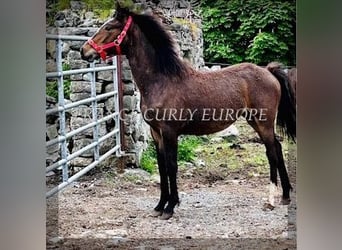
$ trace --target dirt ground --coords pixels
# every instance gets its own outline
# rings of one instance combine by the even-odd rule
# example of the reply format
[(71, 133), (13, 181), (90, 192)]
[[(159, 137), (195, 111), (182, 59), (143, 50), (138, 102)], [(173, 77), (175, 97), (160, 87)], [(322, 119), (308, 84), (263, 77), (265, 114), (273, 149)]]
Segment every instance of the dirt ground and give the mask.
[[(265, 209), (263, 205), (268, 201), (268, 173), (260, 171), (255, 175), (255, 166), (248, 165), (230, 172), (225, 168), (219, 167), (212, 171), (193, 167), (189, 175), (189, 168), (180, 168), (178, 181), (181, 206), (176, 207), (174, 216), (170, 219), (165, 221), (151, 216), (151, 212), (158, 201), (159, 191), (158, 176), (150, 176), (136, 169), (126, 170), (136, 175), (127, 178), (128, 174), (117, 174), (114, 169), (103, 169), (94, 171), (66, 189), (58, 195), (47, 200), (47, 249), (191, 249), (296, 249), (296, 146), (289, 146), (283, 142), (289, 175), (294, 189), (291, 195), (291, 204), (287, 206), (278, 204), (273, 210)], [(263, 145), (252, 135), (252, 139), (240, 138), (238, 143), (242, 146), (233, 148), (248, 148), (248, 151), (263, 149)], [(281, 191), (279, 187), (279, 201)]]

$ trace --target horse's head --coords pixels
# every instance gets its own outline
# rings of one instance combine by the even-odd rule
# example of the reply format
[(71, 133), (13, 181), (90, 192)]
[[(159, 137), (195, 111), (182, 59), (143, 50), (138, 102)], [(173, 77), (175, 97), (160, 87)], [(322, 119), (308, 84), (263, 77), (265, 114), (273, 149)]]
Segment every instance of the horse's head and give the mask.
[(132, 17), (127, 9), (121, 7), (117, 4), (116, 12), (114, 16), (103, 24), (97, 31), (81, 48), (81, 53), (82, 59), (86, 60), (91, 62), (100, 57), (104, 60), (108, 57), (116, 55), (121, 54), (122, 49), (127, 42), (127, 33), (131, 26), (132, 21)]

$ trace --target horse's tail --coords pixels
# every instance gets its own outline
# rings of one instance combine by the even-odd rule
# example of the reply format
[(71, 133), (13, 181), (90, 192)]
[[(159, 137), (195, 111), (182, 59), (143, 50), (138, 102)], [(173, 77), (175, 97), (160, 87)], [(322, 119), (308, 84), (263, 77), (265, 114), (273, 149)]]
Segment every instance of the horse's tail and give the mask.
[(277, 121), (277, 125), (282, 129), (280, 130), (295, 142), (296, 136), (296, 105), (294, 93), (292, 88), (290, 85), (288, 76), (282, 68), (280, 63), (274, 62), (268, 64), (266, 68), (276, 77), (279, 82), (281, 86), (281, 96), (279, 105), (278, 110)]

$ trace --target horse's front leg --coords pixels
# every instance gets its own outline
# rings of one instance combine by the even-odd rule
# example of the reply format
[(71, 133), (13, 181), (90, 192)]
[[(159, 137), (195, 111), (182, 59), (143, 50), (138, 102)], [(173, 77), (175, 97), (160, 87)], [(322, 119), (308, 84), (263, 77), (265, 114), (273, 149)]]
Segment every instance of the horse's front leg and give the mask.
[(169, 186), (168, 179), (165, 162), (165, 157), (163, 147), (163, 143), (161, 135), (161, 133), (151, 128), (151, 133), (153, 140), (154, 140), (157, 154), (157, 160), (160, 177), (160, 199), (152, 214), (152, 215), (156, 217), (162, 215), (166, 204), (169, 198)]
[(158, 145), (156, 145), (157, 157), (158, 166), (160, 177), (160, 191), (161, 191), (160, 195), (160, 199), (157, 205), (154, 209), (153, 214), (153, 216), (158, 216), (162, 215), (166, 204), (169, 198), (169, 186), (167, 173), (165, 163), (165, 158), (163, 152), (159, 151)]
[(174, 208), (178, 203), (179, 205), (179, 199), (177, 187), (177, 173), (178, 169), (177, 162), (177, 136), (163, 136), (163, 145), (166, 169), (169, 182), (169, 186), (170, 194), (169, 196), (167, 205), (161, 217), (161, 219), (165, 219), (166, 220), (172, 217), (172, 216), (174, 212)]

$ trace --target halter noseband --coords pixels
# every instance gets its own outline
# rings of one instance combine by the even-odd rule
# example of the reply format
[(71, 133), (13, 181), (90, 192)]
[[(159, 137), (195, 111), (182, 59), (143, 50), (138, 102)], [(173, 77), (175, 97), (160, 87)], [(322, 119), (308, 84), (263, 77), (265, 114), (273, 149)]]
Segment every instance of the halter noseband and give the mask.
[(121, 54), (121, 50), (120, 45), (125, 37), (130, 26), (132, 22), (132, 18), (133, 17), (129, 16), (125, 25), (122, 31), (121, 32), (114, 41), (103, 45), (98, 45), (91, 39), (88, 40), (88, 42), (100, 55), (103, 60), (105, 60), (107, 57), (107, 53), (105, 50), (110, 48), (115, 47), (118, 56), (119, 55)]

